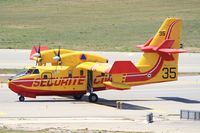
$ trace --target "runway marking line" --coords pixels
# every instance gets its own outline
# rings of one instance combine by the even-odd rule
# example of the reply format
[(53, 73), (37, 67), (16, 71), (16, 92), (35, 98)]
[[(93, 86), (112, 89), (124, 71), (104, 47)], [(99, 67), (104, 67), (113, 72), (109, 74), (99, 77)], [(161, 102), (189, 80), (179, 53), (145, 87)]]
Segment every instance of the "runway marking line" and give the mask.
[(44, 123), (42, 124), (64, 123), (125, 123), (123, 122), (128, 123), (133, 122), (133, 120), (126, 119), (122, 118), (24, 118), (22, 119), (1, 119), (0, 123), (7, 124), (37, 124)]

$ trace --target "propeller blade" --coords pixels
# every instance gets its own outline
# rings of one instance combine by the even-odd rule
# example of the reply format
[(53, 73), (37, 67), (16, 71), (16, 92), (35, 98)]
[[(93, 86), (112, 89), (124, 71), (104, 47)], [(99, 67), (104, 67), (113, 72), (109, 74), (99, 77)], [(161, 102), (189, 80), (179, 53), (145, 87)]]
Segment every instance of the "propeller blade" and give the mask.
[(40, 44), (38, 48), (38, 53), (40, 53)]
[(57, 56), (57, 54), (55, 50), (54, 51), (55, 56)]
[(58, 55), (60, 58), (60, 45), (58, 51)]
[(39, 44), (38, 49), (35, 45), (34, 47), (35, 53), (31, 56), (34, 57), (38, 57), (36, 58), (41, 57), (40, 50), (40, 46)]
[(37, 52), (38, 51), (35, 45), (34, 46), (35, 52)]

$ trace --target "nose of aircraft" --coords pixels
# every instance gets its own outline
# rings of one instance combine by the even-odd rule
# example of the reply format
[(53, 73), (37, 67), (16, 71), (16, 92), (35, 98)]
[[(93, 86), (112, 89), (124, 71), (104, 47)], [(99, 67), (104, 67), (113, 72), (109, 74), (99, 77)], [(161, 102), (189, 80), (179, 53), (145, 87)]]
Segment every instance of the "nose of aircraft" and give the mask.
[(17, 81), (18, 80), (12, 79), (9, 78), (7, 82), (8, 82), (8, 88), (14, 92), (18, 94), (22, 93), (21, 92), (20, 86), (19, 85)]
[(17, 93), (16, 88), (17, 88), (15, 84), (13, 83), (13, 79), (9, 78), (7, 82), (8, 82), (8, 88), (12, 90), (13, 92)]

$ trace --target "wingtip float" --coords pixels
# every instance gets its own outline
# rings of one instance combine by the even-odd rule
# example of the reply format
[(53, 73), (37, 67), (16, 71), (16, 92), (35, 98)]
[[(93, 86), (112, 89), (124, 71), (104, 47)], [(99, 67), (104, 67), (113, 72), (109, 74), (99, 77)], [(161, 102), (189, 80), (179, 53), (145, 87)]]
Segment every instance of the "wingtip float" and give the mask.
[(180, 49), (180, 42), (182, 27), (182, 20), (174, 18), (167, 18), (163, 23), (154, 37), (150, 39), (143, 45), (137, 46), (144, 52), (137, 64), (135, 65), (130, 61), (116, 61), (111, 67), (108, 63), (108, 59), (98, 55), (84, 52), (80, 52), (62, 49), (49, 50), (47, 46), (32, 47), (33, 48), (29, 58), (36, 61), (36, 66), (28, 67), (27, 70), (9, 79), (8, 84), (9, 88), (20, 96), (18, 101), (24, 101), (26, 97), (36, 98), (36, 96), (46, 96), (53, 95), (62, 96), (69, 95), (74, 96), (75, 99), (81, 99), (84, 94), (89, 93), (89, 102), (97, 102), (98, 96), (94, 92), (108, 89), (121, 90), (126, 90), (133, 86), (154, 83), (164, 82), (177, 80), (178, 74), (178, 54), (187, 51)]

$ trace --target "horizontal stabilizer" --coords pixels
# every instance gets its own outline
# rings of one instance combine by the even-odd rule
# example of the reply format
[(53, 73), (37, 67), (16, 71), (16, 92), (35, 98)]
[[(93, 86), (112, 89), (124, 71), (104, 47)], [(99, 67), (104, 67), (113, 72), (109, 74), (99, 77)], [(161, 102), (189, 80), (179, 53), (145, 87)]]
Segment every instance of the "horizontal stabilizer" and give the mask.
[(178, 49), (159, 49), (158, 51), (166, 53), (170, 53), (173, 54), (178, 53), (182, 53), (186, 52), (186, 50)]
[(165, 48), (171, 48), (172, 44), (173, 46), (174, 40), (170, 40), (168, 39), (164, 41), (163, 41), (161, 45), (159, 47), (151, 46), (146, 46), (140, 47), (142, 51), (147, 52), (156, 52), (160, 49)]
[(126, 90), (130, 89), (130, 86), (122, 83), (110, 82), (104, 82), (104, 84), (106, 88), (106, 89), (119, 90)]
[(158, 47), (152, 46), (145, 46), (145, 45), (140, 47), (142, 51), (151, 53), (157, 53), (165, 59), (165, 60), (170, 61), (174, 60), (173, 56), (172, 55), (172, 54), (183, 53), (188, 51), (180, 49), (175, 49), (171, 48), (175, 41), (176, 40), (167, 39), (163, 41)]
[(126, 74), (131, 73), (133, 74), (134, 73), (139, 73), (140, 72), (134, 64), (130, 61), (115, 61), (113, 65), (107, 73), (112, 74), (121, 74), (128, 73)]

